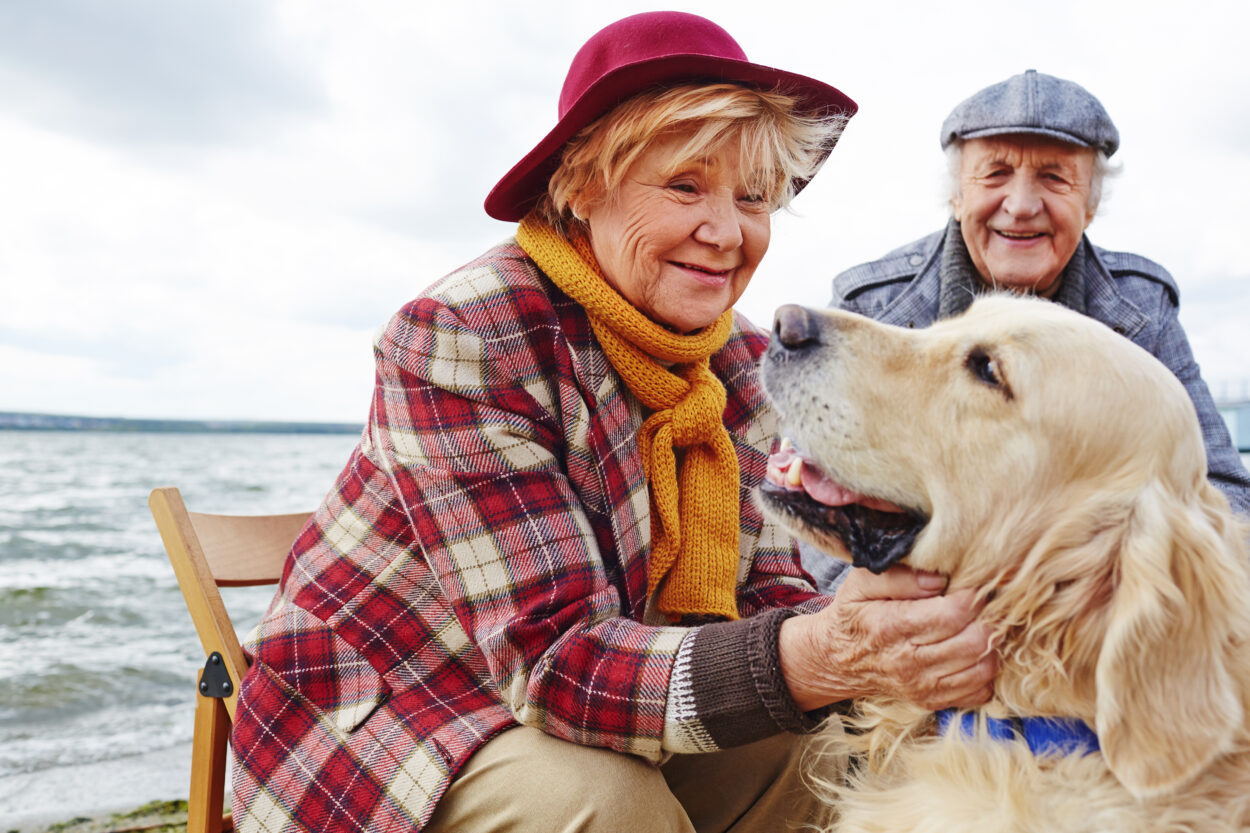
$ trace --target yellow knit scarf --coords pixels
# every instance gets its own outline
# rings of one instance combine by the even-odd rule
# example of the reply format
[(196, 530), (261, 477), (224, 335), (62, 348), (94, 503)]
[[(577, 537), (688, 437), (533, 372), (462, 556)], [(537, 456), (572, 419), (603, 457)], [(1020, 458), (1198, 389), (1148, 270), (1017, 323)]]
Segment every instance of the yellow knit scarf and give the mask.
[[(722, 419), (727, 397), (723, 384), (709, 369), (709, 357), (725, 344), (732, 326), (732, 311), (726, 311), (712, 325), (693, 335), (676, 334), (649, 319), (605, 282), (586, 236), (574, 234), (571, 242), (544, 222), (528, 217), (520, 223), (516, 241), (552, 281), (585, 310), (600, 345), (631, 392), (652, 412), (640, 429), (639, 443), (651, 497), (652, 545), (648, 578), (648, 597), (660, 586), (657, 608), (673, 622), (738, 618), (735, 592), (739, 552), (739, 471), (736, 453)], [(686, 450), (678, 473), (675, 447)], [(674, 363), (669, 369), (658, 362)]]

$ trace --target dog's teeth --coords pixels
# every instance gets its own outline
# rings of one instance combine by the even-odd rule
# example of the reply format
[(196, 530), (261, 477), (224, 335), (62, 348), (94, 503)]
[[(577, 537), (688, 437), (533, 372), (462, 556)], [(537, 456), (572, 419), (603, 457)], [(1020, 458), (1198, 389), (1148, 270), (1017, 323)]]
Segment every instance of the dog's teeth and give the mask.
[(801, 485), (802, 463), (802, 459), (795, 459), (790, 466), (787, 472), (787, 483), (791, 486), (797, 487)]
[(787, 437), (782, 437), (779, 447), (779, 451), (784, 451), (789, 450), (792, 446), (791, 440)]

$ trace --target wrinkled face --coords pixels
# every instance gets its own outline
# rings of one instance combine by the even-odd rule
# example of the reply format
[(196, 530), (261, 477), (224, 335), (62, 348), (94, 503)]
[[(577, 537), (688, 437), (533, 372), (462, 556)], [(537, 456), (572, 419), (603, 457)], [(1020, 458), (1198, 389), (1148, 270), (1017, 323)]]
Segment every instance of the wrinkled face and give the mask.
[(953, 202), (954, 217), (959, 221), (971, 259), (983, 282), (990, 286), (1049, 296), (1058, 290), (1058, 279), (1094, 215), (1088, 204), (1094, 161), (1094, 150), (1027, 134), (967, 140), (962, 149), (959, 178), (960, 194)]
[(747, 188), (734, 142), (706, 158), (678, 164), (677, 154), (687, 137), (680, 135), (658, 138), (633, 165), (617, 191), (579, 211), (588, 222), (592, 249), (609, 283), (647, 317), (678, 332), (690, 332), (709, 326), (743, 294), (770, 241), (770, 218), (767, 201)]
[(763, 507), (800, 537), (828, 551), (848, 553), (856, 565), (882, 571), (906, 555), (913, 566), (955, 576), (970, 568), (969, 545), (1005, 527), (1004, 543), (981, 547), (984, 557), (1010, 557), (1012, 548), (1027, 545), (1025, 523), (1046, 526), (1049, 513), (1073, 501), (1082, 488), (1100, 489), (1109, 480), (1140, 482), (1166, 469), (1177, 483), (1201, 478), (1205, 457), (1188, 398), (1175, 378), (1155, 358), (1099, 323), (1049, 302), (1003, 294), (979, 299), (966, 314), (917, 330), (887, 326), (850, 313), (783, 307), (777, 314), (772, 340), (762, 364), (763, 381), (792, 445), (773, 455), (761, 498)]

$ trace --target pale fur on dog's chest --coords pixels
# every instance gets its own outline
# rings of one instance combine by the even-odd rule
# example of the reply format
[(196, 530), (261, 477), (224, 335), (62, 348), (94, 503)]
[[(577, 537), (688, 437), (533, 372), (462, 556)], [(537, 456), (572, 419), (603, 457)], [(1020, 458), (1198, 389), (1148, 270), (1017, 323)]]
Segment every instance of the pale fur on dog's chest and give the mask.
[[(1098, 754), (1036, 758), (1022, 743), (993, 741), (972, 743), (954, 736), (910, 743), (906, 754), (893, 760), (886, 772), (864, 774), (836, 796), (840, 819), (833, 829), (839, 833), (899, 833), (949, 833), (954, 830), (981, 833), (1046, 833), (1059, 830), (1069, 833), (1096, 833), (1184, 829), (1175, 824), (1190, 813), (1164, 808), (1162, 819), (1159, 808), (1136, 803), (1112, 775)], [(1083, 785), (1080, 791), (1073, 791), (1072, 784)]]
[[(934, 734), (931, 720), (920, 718), (907, 728), (885, 719), (875, 739), (871, 729), (849, 738), (840, 727), (827, 729), (830, 755), (845, 754), (849, 746), (862, 755), (847, 781), (821, 781), (819, 757), (812, 770), (813, 786), (837, 812), (837, 819), (822, 833), (951, 833), (958, 830), (979, 833), (1179, 833), (1193, 831), (1229, 833), (1248, 830), (1244, 789), (1250, 774), (1244, 767), (1193, 783), (1173, 793), (1153, 799), (1138, 800), (1114, 777), (1100, 753), (1035, 756), (1023, 742)], [(892, 704), (900, 717), (911, 709)], [(1242, 749), (1239, 756), (1244, 760), (1250, 750)], [(870, 752), (869, 745), (884, 747)]]

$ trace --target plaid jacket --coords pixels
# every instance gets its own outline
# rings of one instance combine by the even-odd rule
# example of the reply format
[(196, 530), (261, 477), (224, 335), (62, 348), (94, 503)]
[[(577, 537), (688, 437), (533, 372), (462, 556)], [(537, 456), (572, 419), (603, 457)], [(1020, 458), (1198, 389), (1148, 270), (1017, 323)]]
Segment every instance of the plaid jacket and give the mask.
[[(1085, 313), (1133, 341), (1165, 364), (1184, 385), (1196, 409), (1206, 446), (1209, 480), (1226, 495), (1234, 509), (1243, 515), (1250, 515), (1250, 479), (1193, 356), (1186, 334), (1178, 319), (1179, 292), (1171, 275), (1160, 265), (1136, 254), (1099, 249), (1084, 236)], [(834, 278), (833, 305), (894, 325), (924, 327), (938, 319), (942, 256), (946, 229), (894, 250), (879, 260), (853, 267)]]
[(463, 762), (493, 734), (522, 722), (576, 743), (605, 747), (659, 762), (666, 753), (712, 750), (814, 725), (790, 700), (776, 662), (776, 632), (785, 616), (822, 606), (783, 532), (763, 520), (750, 495), (763, 474), (776, 423), (758, 383), (757, 362), (767, 338), (741, 320), (711, 365), (729, 391), (725, 420), (738, 453), (742, 474), (739, 621), (682, 629), (654, 619), (645, 596), (649, 539), (648, 493), (635, 437), (644, 414), (599, 350), (582, 309), (557, 290), (513, 242), (505, 243), (439, 282), (397, 314), (376, 340), (376, 383), (369, 425), (337, 482), (293, 547), (277, 597), (248, 647), (255, 661), (242, 683), (233, 735), (235, 820), (241, 831), (419, 830)]

